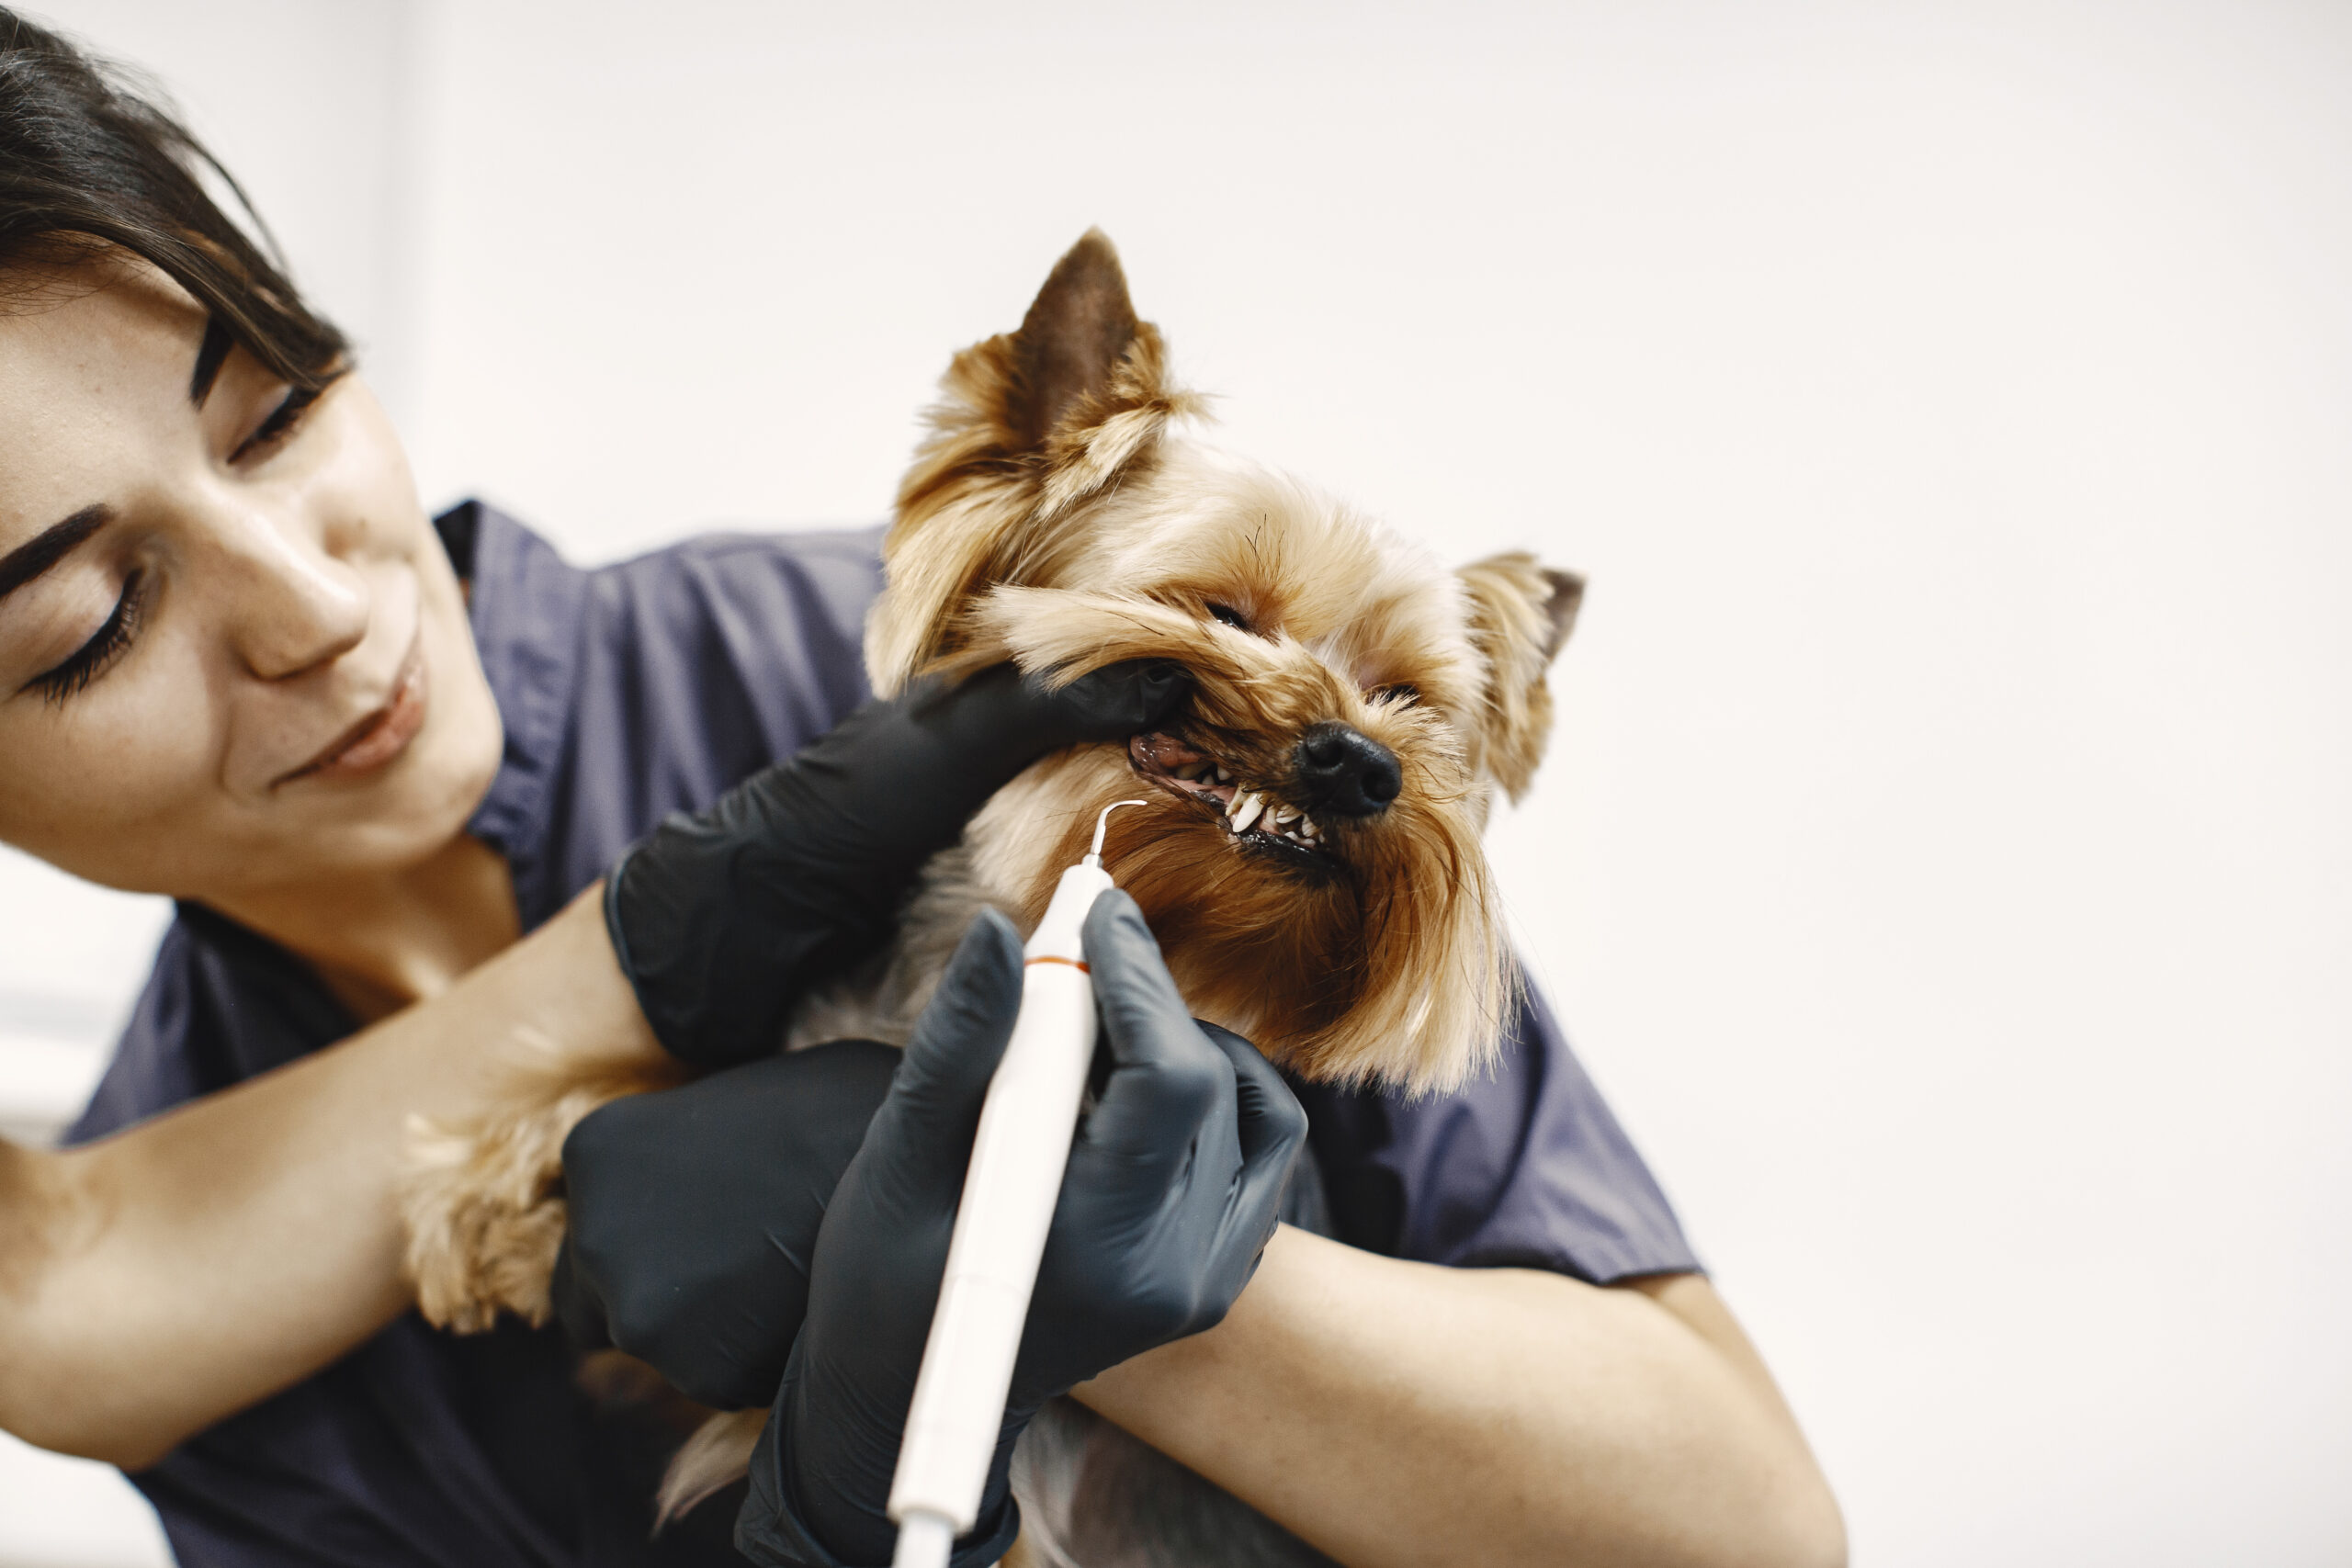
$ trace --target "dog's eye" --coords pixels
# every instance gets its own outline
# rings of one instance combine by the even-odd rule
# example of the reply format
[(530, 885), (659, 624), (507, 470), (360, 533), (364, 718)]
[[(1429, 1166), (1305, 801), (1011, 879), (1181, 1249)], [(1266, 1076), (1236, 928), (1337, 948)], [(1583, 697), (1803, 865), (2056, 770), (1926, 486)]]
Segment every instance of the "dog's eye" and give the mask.
[(1419, 702), (1421, 694), (1418, 687), (1408, 682), (1396, 682), (1375, 688), (1370, 694), (1376, 701), (1408, 705)]
[(1215, 619), (1236, 629), (1248, 632), (1252, 628), (1246, 617), (1231, 606), (1212, 601), (1205, 605), (1206, 612)]

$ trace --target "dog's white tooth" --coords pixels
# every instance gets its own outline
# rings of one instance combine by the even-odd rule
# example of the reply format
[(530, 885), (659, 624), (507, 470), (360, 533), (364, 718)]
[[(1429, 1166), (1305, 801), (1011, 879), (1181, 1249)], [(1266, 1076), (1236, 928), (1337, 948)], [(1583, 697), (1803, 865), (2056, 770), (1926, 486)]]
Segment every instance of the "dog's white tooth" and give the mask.
[(1216, 764), (1216, 776), (1218, 783), (1222, 784), (1230, 782), (1230, 776), (1226, 768), (1221, 764)]
[(1302, 836), (1309, 838), (1315, 837), (1318, 831), (1310, 818), (1302, 813), (1299, 820), (1298, 830)]
[(1296, 807), (1284, 804), (1274, 807), (1272, 814), (1273, 821), (1278, 825), (1287, 823), (1300, 817), (1301, 813)]
[(1177, 767), (1172, 770), (1173, 777), (1189, 782), (1197, 779), (1206, 767), (1205, 762), (1195, 762)]
[(1265, 803), (1261, 795), (1244, 791), (1238, 793), (1230, 815), (1232, 828), (1237, 833), (1246, 831), (1262, 812)]

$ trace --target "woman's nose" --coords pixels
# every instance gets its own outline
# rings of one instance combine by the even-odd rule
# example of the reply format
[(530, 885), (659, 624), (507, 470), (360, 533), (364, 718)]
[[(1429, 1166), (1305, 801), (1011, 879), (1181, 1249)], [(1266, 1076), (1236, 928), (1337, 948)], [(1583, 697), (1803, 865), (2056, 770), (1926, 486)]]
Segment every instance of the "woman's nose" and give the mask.
[(250, 513), (226, 525), (222, 542), (232, 605), (231, 636), (235, 649), (253, 673), (265, 681), (281, 680), (329, 663), (356, 648), (367, 635), (373, 607), (365, 574), (334, 554), (303, 524)]

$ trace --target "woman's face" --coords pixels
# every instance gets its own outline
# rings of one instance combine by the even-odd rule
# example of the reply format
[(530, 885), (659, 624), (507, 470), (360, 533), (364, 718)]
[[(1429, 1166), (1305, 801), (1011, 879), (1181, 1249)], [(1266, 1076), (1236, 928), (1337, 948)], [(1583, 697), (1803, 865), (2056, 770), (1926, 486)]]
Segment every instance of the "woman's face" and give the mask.
[(309, 401), (236, 348), (211, 370), (204, 310), (151, 267), (123, 262), (81, 275), (0, 311), (0, 839), (97, 883), (206, 899), (414, 863), (452, 840), (490, 783), (502, 750), (498, 716), (473, 648), (459, 587), (418, 500), (396, 435), (364, 384), (347, 376)]

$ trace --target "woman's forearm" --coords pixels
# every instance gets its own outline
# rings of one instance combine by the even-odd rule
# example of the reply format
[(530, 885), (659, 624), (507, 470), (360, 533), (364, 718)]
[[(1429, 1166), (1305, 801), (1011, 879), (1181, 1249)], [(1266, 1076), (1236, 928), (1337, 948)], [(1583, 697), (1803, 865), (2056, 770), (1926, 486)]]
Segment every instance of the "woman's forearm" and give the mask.
[(660, 1053), (614, 960), (594, 889), (539, 931), (434, 998), (312, 1056), (85, 1146), (58, 1153), (0, 1148), (0, 1427), (40, 1445), (138, 1468), (194, 1432), (315, 1371), (369, 1337), (410, 1304), (401, 1272), (402, 1235), (392, 1196), (413, 1118), (454, 1122), (483, 1109), (512, 1071), (546, 1063), (552, 1052), (571, 1059), (660, 1059)]
[(1351, 1568), (1470, 1562), (1703, 1564), (1812, 1568), (1844, 1562), (1844, 1538), (1836, 1505), (1784, 1405), (1706, 1282), (1690, 1276), (1660, 1291), (1602, 1289), (1533, 1271), (1449, 1269), (1382, 1258), (1284, 1227), (1269, 1247), (1258, 1275), (1219, 1327), (1128, 1361), (1077, 1391), (1091, 1407), (1269, 1514)]

